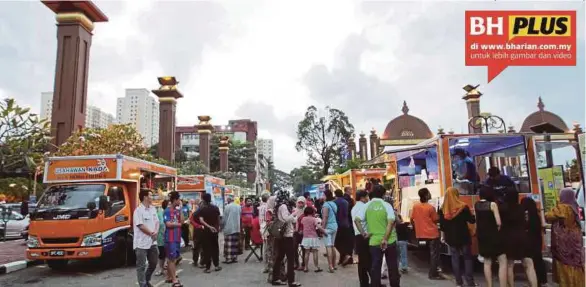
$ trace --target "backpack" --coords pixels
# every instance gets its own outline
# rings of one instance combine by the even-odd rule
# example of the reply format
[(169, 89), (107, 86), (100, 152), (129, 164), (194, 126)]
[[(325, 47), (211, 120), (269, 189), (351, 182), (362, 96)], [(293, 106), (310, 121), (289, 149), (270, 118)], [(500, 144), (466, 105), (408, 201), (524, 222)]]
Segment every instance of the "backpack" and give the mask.
[(281, 220), (278, 219), (278, 215), (276, 214), (271, 214), (272, 219), (271, 221), (266, 223), (265, 233), (266, 233), (276, 239), (280, 239), (284, 237), (285, 228), (286, 228), (285, 224), (286, 223)]
[(284, 222), (278, 219), (274, 219), (272, 222), (267, 225), (267, 231), (272, 237), (276, 239), (280, 239), (284, 237), (284, 234), (286, 227)]

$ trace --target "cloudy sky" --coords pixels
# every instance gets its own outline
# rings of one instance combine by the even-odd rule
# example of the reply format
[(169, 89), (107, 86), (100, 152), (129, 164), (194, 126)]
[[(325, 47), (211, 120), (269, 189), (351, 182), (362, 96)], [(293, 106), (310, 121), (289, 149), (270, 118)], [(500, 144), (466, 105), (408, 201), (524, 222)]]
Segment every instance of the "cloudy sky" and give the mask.
[[(180, 81), (180, 88), (186, 97), (178, 102), (177, 120), (180, 125), (194, 125), (197, 121), (196, 115), (211, 114), (214, 124), (222, 124), (231, 119), (250, 118), (258, 121), (260, 137), (274, 138), (276, 167), (287, 171), (305, 162), (304, 155), (294, 150), (296, 125), (309, 105), (323, 107), (327, 105), (346, 111), (358, 132), (375, 128), (380, 134), (391, 119), (401, 114), (401, 104), (406, 99), (411, 113), (425, 120), (434, 132), (440, 127), (458, 132), (466, 130), (466, 110), (462, 87), (467, 84), (481, 84), (482, 97), (481, 110), (499, 115), (518, 129), (526, 116), (536, 110), (538, 96), (542, 97), (547, 109), (561, 115), (569, 126), (575, 121), (585, 122), (584, 1), (546, 2), (480, 2), (476, 1), (364, 2), (342, 0), (320, 1), (241, 0), (200, 2), (190, 1), (141, 1), (98, 1), (98, 5), (111, 20), (107, 23), (96, 23), (91, 51), (88, 102), (114, 114), (117, 97), (123, 96), (125, 88), (157, 88), (156, 76), (175, 75)], [(464, 11), (469, 9), (513, 10), (522, 9), (555, 9), (578, 10), (578, 65), (574, 67), (509, 67), (488, 85), (486, 67), (464, 67)], [(1, 1), (0, 9), (0, 98), (13, 97), (20, 103), (39, 111), (41, 92), (53, 90), (56, 49), (56, 32), (54, 14), (38, 1)]]

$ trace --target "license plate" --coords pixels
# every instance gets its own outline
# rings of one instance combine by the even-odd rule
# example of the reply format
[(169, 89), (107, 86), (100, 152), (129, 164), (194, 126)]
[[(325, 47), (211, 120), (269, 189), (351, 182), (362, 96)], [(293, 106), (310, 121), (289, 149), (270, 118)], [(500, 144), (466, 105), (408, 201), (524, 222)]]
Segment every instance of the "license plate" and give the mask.
[(65, 251), (61, 250), (51, 250), (49, 253), (50, 256), (63, 256), (65, 255)]

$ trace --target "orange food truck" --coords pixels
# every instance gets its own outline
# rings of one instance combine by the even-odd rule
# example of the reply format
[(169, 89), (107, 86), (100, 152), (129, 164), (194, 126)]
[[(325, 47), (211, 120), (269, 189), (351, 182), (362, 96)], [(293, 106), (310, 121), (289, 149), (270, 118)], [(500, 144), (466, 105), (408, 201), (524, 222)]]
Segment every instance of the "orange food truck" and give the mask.
[(352, 169), (345, 172), (341, 174), (331, 175), (325, 176), (320, 180), (330, 185), (330, 189), (333, 191), (336, 189), (342, 189), (346, 186), (350, 187), (352, 191), (352, 197), (354, 198), (357, 190), (364, 189), (366, 184), (369, 179), (373, 178), (378, 179), (382, 181), (386, 171), (384, 168), (372, 168), (368, 169)]
[(213, 203), (220, 208), (220, 212), (223, 213), (224, 197), (226, 189), (224, 179), (208, 175), (180, 175), (177, 180), (177, 190), (181, 195), (181, 199), (194, 199), (201, 198), (202, 193), (208, 193), (212, 195), (212, 203)]
[(45, 165), (44, 182), (48, 186), (38, 201), (37, 208), (30, 216), (29, 240), (26, 255), (29, 260), (45, 260), (51, 269), (65, 269), (69, 260), (100, 258), (107, 260), (108, 264), (122, 264), (133, 261), (133, 239), (132, 216), (139, 203), (138, 194), (140, 189), (147, 189), (154, 192), (156, 201), (162, 200), (164, 189), (174, 190), (177, 171), (173, 168), (121, 155), (92, 155), (90, 156), (72, 156), (48, 158)]
[[(400, 213), (404, 220), (409, 221), (409, 215), (414, 203), (419, 201), (418, 190), (425, 187), (429, 189), (432, 195), (430, 203), (439, 209), (443, 201), (443, 196), (446, 189), (451, 186), (459, 190), (461, 199), (474, 211), (474, 204), (479, 200), (478, 193), (480, 186), (487, 178), (487, 171), (489, 167), (494, 166), (499, 167), (501, 174), (509, 176), (515, 183), (521, 199), (530, 195), (537, 203), (543, 217), (542, 202), (542, 193), (537, 172), (535, 134), (504, 133), (500, 134), (458, 134), (440, 135), (410, 147), (387, 151), (364, 164), (371, 165), (386, 163), (390, 173), (387, 177), (394, 178), (395, 202), (395, 207)], [(468, 159), (476, 163), (479, 179), (477, 183), (462, 178), (458, 172), (458, 164), (455, 159), (456, 150), (464, 151)], [(473, 239), (473, 253), (477, 254), (477, 242)], [(471, 229), (474, 237), (475, 226), (471, 225)]]

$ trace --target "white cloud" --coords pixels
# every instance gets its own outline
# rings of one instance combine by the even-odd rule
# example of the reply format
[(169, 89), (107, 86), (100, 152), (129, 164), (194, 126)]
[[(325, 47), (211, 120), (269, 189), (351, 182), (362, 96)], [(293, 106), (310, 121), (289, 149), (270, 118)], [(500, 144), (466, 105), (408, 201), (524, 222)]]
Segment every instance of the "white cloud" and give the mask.
[[(97, 4), (110, 18), (109, 23), (97, 23), (92, 43), (89, 90), (89, 102), (114, 114), (116, 97), (123, 96), (125, 88), (157, 88), (157, 76), (174, 75), (181, 81), (179, 87), (186, 97), (178, 102), (177, 120), (180, 125), (197, 124), (197, 115), (211, 114), (213, 123), (222, 124), (239, 116), (258, 120), (259, 136), (274, 138), (276, 167), (287, 171), (304, 162), (304, 156), (294, 150), (295, 123), (300, 120), (308, 105), (331, 106), (345, 110), (359, 133), (374, 128), (381, 134), (389, 120), (399, 115), (403, 100), (407, 101), (411, 114), (423, 118), (434, 132), (440, 126), (457, 131), (466, 130), (466, 110), (461, 88), (466, 84), (483, 84), (482, 110), (497, 113), (518, 128), (525, 116), (536, 109), (537, 96), (543, 96), (547, 109), (559, 114), (568, 122), (584, 119), (584, 60), (580, 57), (578, 67), (544, 68), (510, 67), (486, 86), (486, 67), (464, 67), (463, 44), (463, 17), (465, 9), (578, 9), (580, 38), (579, 53), (584, 54), (584, 9), (582, 3), (558, 2), (505, 3), (499, 2), (400, 2), (335, 0), (321, 1), (292, 1), (276, 0), (226, 1), (131, 1), (123, 2), (101, 1)], [(0, 96), (13, 95), (22, 103), (38, 109), (40, 93), (53, 88), (56, 43), (54, 19), (51, 11), (38, 2), (0, 2), (0, 39), (13, 39), (0, 43)], [(25, 15), (32, 20), (25, 23), (16, 15)]]

